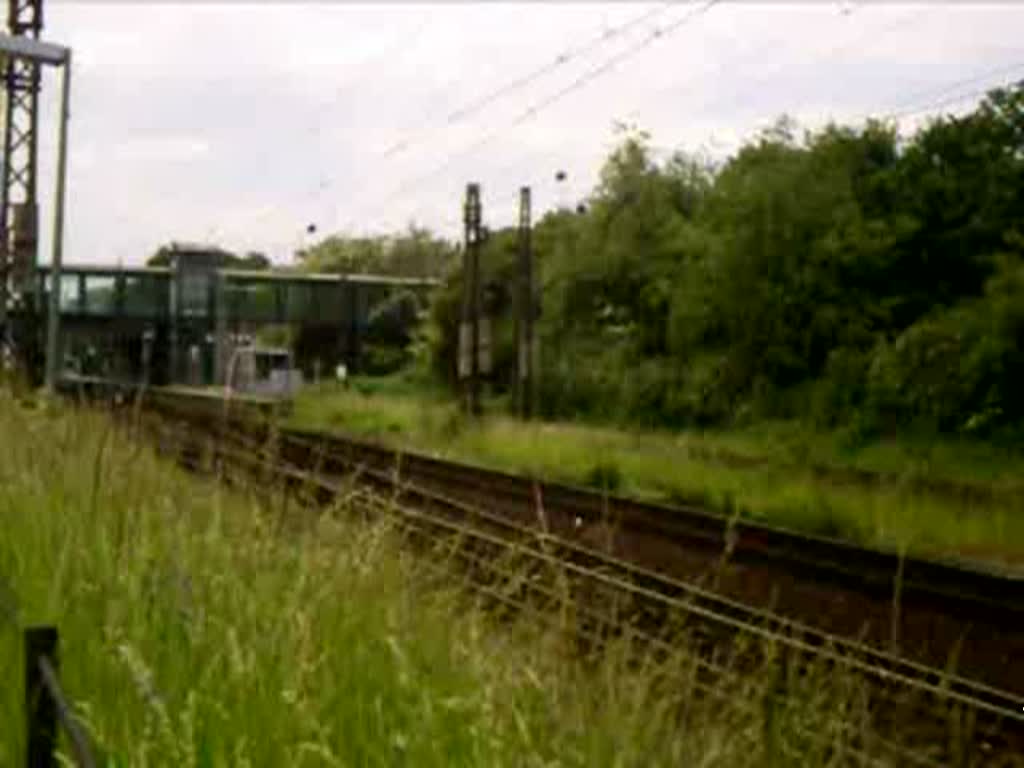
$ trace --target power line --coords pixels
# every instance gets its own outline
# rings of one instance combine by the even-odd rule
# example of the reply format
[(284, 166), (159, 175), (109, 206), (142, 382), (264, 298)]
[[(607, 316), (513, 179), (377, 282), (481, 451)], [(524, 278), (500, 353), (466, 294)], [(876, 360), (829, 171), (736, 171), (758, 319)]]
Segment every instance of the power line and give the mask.
[[(1019, 62), (1013, 65), (1004, 66), (969, 78), (965, 78), (937, 89), (932, 89), (933, 94), (936, 90), (940, 98), (937, 100), (933, 98), (924, 104), (915, 108), (885, 114), (879, 119), (890, 119), (918, 114), (986, 94), (994, 88), (1003, 87), (1024, 83), (1020, 80), (1013, 80), (1006, 82), (989, 83), (983, 87), (960, 93), (949, 93), (960, 86), (976, 82), (984, 77), (997, 73), (1004, 73), (1015, 69), (1024, 70), (1024, 62)], [(491, 201), (488, 207), (492, 209), (499, 208), (512, 201), (515, 196), (515, 192), (511, 192)]]
[[(402, 196), (410, 189), (442, 173), (457, 159), (480, 149), (488, 144), (504, 131), (522, 124), (532, 118), (540, 111), (609, 70), (625, 59), (656, 41), (661, 36), (670, 34), (693, 17), (707, 12), (719, 0), (713, 0), (700, 9), (681, 18), (662, 29), (656, 29), (637, 44), (620, 52), (604, 63), (584, 74), (562, 89), (522, 112), (510, 124), (497, 127), (464, 149), (448, 156), (439, 166), (424, 174), (401, 184), (381, 205)], [(898, 27), (904, 26), (918, 14), (916, 10), (897, 19), (876, 32), (869, 30), (826, 51), (825, 58), (832, 58), (855, 46), (867, 35), (873, 33), (875, 37), (886, 34)], [(515, 85), (527, 79), (521, 77), (498, 89), (491, 94), (451, 114), (449, 119), (474, 111), (507, 92), (513, 90)], [(667, 9), (667, 5), (626, 22), (618, 30), (633, 26)], [(864, 1), (853, 3), (843, 12), (843, 16), (848, 17), (865, 6)], [(535, 71), (536, 76), (556, 68), (550, 64)], [(607, 34), (577, 48), (577, 52), (599, 40), (607, 39)], [(725, 69), (725, 64), (718, 67), (718, 71)], [(635, 115), (638, 108), (628, 114)], [(545, 155), (554, 154), (549, 151)]]
[(904, 111), (897, 115), (886, 116), (890, 119), (897, 119), (904, 117), (915, 115), (934, 110), (956, 103), (986, 95), (990, 91), (996, 88), (1024, 84), (1024, 80), (1014, 80), (1009, 82), (995, 83), (963, 93), (949, 97), (937, 102), (933, 102), (912, 110)]
[(656, 28), (646, 37), (636, 44), (625, 49), (602, 64), (588, 71), (558, 91), (524, 111), (512, 123), (510, 127), (515, 127), (532, 118), (540, 111), (557, 102), (569, 94), (583, 87), (612, 69), (621, 62), (635, 55), (653, 43), (672, 34), (694, 18), (704, 14), (721, 0), (707, 0), (703, 5), (663, 28)]
[[(696, 11), (692, 12), (663, 28), (655, 30), (637, 44), (621, 51), (603, 63), (586, 72), (564, 87), (523, 111), (509, 123), (500, 125), (464, 149), (449, 155), (439, 166), (424, 174), (400, 185), (382, 204), (392, 201), (416, 186), (444, 172), (454, 161), (483, 147), (503, 132), (524, 123), (566, 96), (609, 71), (618, 64), (659, 39), (673, 32), (696, 16), (707, 12), (718, 0), (712, 0)], [(991, 84), (980, 89), (949, 96), (950, 91), (992, 76), (1021, 68), (1024, 61), (986, 71), (919, 94), (904, 104), (912, 105), (922, 95), (931, 93), (940, 100), (933, 99), (923, 106), (890, 114), (882, 117), (898, 117), (915, 114), (940, 107), (982, 94), (1000, 84)], [(860, 40), (873, 32), (865, 31), (848, 41), (827, 51), (826, 57), (831, 58), (851, 48)], [(909, 14), (901, 17), (874, 33), (875, 37), (906, 25), (916, 14)]]
[[(614, 39), (634, 27), (662, 14), (681, 1), (671, 0), (669, 2), (638, 15), (616, 26), (606, 29), (586, 42), (563, 51), (551, 62), (521, 77), (509, 82), (488, 94), (451, 112), (447, 117), (446, 124), (450, 126), (478, 112), (484, 107), (517, 90), (526, 86), (558, 68)], [(438, 130), (444, 126), (434, 126), (415, 133), (384, 152), (379, 159), (384, 159), (408, 148), (417, 139), (421, 139), (427, 134)], [(321, 195), (331, 182), (322, 180), (319, 186)], [(417, 36), (425, 24), (415, 32)]]
[(1012, 63), (999, 66), (971, 76), (938, 86), (919, 91), (913, 96), (898, 103), (885, 112), (864, 112), (848, 119), (848, 123), (857, 123), (871, 119), (883, 121), (888, 120), (898, 120), (903, 117), (915, 115), (974, 97), (983, 95), (994, 88), (1012, 85), (1018, 80), (993, 82), (960, 94), (954, 93), (961, 87), (979, 82), (996, 75), (1003, 75), (1024, 69), (1024, 59)]
[[(553, 60), (525, 74), (507, 82), (490, 92), (450, 112), (445, 119), (445, 125), (450, 126), (478, 113), (484, 108), (510, 94), (520, 90), (551, 73), (575, 59), (596, 49), (634, 27), (664, 13), (681, 0), (672, 1), (636, 16), (617, 26), (612, 27), (583, 43), (559, 53)], [(436, 124), (415, 133), (408, 137), (397, 142), (381, 154), (382, 160), (404, 151), (427, 134), (435, 132), (444, 126)]]
[[(913, 8), (909, 13), (902, 15), (890, 23), (877, 30), (869, 27), (849, 39), (830, 46), (819, 46), (811, 56), (803, 61), (804, 66), (829, 61), (857, 47), (870, 34), (872, 42), (879, 39), (914, 20), (925, 9), (921, 8)], [(786, 71), (787, 67), (782, 65), (760, 74), (751, 81), (747, 81), (732, 91), (730, 103), (734, 104), (750, 93), (754, 87), (762, 86)], [(867, 4), (863, 0), (842, 14), (844, 26), (849, 24), (848, 19), (860, 9), (867, 9)], [(705, 73), (706, 78), (716, 76), (728, 68), (728, 62), (722, 62), (719, 66)], [(721, 97), (729, 94), (722, 93), (705, 104), (705, 108), (723, 105), (726, 101)], [(643, 107), (639, 107), (626, 114), (627, 119), (634, 117)], [(758, 55), (758, 59), (763, 59), (768, 51), (762, 50)], [(662, 93), (670, 93), (677, 88), (671, 88)]]
[[(991, 82), (981, 87), (958, 93), (954, 92), (963, 85), (970, 84), (999, 73), (1005, 73), (1020, 70), (1024, 76), (1024, 61), (1019, 61), (1013, 64), (1003, 66), (935, 88), (923, 91), (911, 99), (905, 101), (894, 109), (886, 113), (866, 112), (843, 121), (848, 125), (854, 125), (867, 120), (888, 121), (920, 114), (941, 108), (956, 103), (983, 96), (995, 88), (1012, 86), (1016, 84), (1024, 85), (1024, 80), (1013, 79), (1008, 82), (1004, 80), (996, 82)], [(930, 93), (931, 97), (923, 103), (919, 103), (919, 97)], [(749, 133), (745, 141), (751, 140)]]
[(702, 5), (662, 28), (657, 28), (636, 43), (627, 47), (597, 66), (587, 71), (559, 90), (523, 111), (508, 124), (498, 126), (464, 149), (448, 155), (442, 163), (430, 171), (401, 184), (397, 189), (377, 205), (382, 206), (402, 196), (412, 189), (444, 172), (455, 161), (484, 147), (505, 131), (518, 126), (535, 117), (542, 111), (609, 72), (616, 66), (639, 53), (651, 45), (672, 35), (692, 20), (705, 14), (722, 0), (705, 0)]
[(480, 111), (484, 107), (505, 95), (519, 89), (579, 56), (588, 52), (629, 29), (664, 13), (680, 0), (675, 0), (642, 14), (618, 26), (605, 30), (598, 36), (584, 44), (559, 55), (554, 61), (521, 78), (511, 81), (504, 86), (465, 107), (455, 111), (448, 116), (449, 123), (465, 118)]
[[(965, 85), (970, 85), (994, 76), (1007, 74), (1024, 68), (1024, 60), (1019, 60), (1010, 64), (991, 69), (973, 76), (949, 83), (939, 88), (927, 89), (904, 101), (888, 112), (884, 118), (895, 119), (911, 114), (915, 114), (933, 107), (940, 107), (951, 101), (943, 97)], [(922, 96), (928, 99), (928, 106), (906, 112), (906, 108), (918, 104)], [(971, 91), (970, 94), (983, 93), (999, 84), (995, 84)], [(933, 104), (937, 96), (940, 103)], [(952, 101), (960, 100), (959, 96)]]

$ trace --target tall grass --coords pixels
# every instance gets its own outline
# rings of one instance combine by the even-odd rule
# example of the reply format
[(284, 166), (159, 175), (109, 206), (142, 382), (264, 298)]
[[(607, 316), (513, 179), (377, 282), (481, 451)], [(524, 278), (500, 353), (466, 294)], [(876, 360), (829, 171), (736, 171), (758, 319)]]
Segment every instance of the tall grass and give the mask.
[[(1014, 471), (1024, 472), (1024, 460), (1005, 454), (991, 460), (988, 479), (968, 467), (983, 463), (983, 447), (964, 448), (964, 477), (952, 473), (957, 449), (945, 443), (924, 454), (911, 444), (880, 444), (863, 448), (863, 460), (844, 459), (839, 438), (800, 432), (782, 425), (766, 426), (746, 434), (648, 434), (572, 424), (523, 423), (495, 415), (475, 424), (462, 418), (454, 403), (399, 394), (321, 389), (302, 393), (295, 405), (293, 424), (309, 428), (332, 429), (379, 437), (465, 461), (523, 472), (571, 483), (607, 486), (607, 478), (614, 478), (614, 491), (677, 503), (694, 503), (782, 526), (902, 551), (1007, 564), (1024, 564), (1024, 489)], [(883, 470), (892, 477), (887, 482), (846, 482), (815, 470), (811, 465)], [(982, 483), (989, 494), (958, 494), (926, 488), (916, 481), (933, 469), (942, 480)]]
[(852, 743), (865, 738), (865, 690), (843, 675), (802, 677), (779, 701), (771, 668), (757, 669), (707, 691), (685, 646), (665, 658), (639, 657), (626, 639), (586, 659), (567, 651), (562, 633), (529, 620), (499, 622), (432, 559), (410, 554), (391, 524), (354, 519), (345, 504), (317, 515), (187, 475), (95, 414), (18, 406), (0, 393), (0, 579), (11, 587), (17, 620), (0, 624), (0, 765), (16, 765), (21, 758), (20, 626), (55, 623), (62, 637), (61, 677), (109, 766), (450, 766), (663, 766), (846, 765)]

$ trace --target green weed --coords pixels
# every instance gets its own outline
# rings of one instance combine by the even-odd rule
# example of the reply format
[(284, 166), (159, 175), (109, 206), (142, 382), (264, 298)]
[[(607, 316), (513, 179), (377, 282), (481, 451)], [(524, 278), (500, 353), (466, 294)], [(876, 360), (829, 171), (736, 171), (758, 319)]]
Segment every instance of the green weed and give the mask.
[[(815, 433), (795, 423), (762, 423), (739, 432), (643, 433), (574, 424), (522, 423), (492, 414), (477, 424), (464, 419), (450, 402), (412, 396), (330, 394), (306, 392), (297, 400), (293, 422), (308, 428), (333, 427), (352, 434), (387, 436), (408, 445), (472, 463), (534, 474), (545, 478), (660, 500), (699, 503), (726, 514), (734, 513), (777, 525), (889, 548), (1014, 563), (1024, 561), (1024, 458), (992, 445), (906, 440), (852, 444), (846, 433)], [(882, 472), (879, 480), (850, 475), (864, 472)], [(402, 424), (400, 437), (385, 428), (385, 424)], [(459, 427), (445, 427), (448, 418)]]
[[(600, 653), (580, 657), (569, 650), (559, 629), (528, 615), (502, 622), (464, 590), (440, 557), (415, 555), (402, 544), (402, 533), (386, 520), (364, 522), (345, 505), (317, 516), (186, 474), (93, 414), (21, 407), (0, 394), (0, 572), (17, 624), (0, 620), (0, 678), (21, 680), (20, 625), (47, 623), (59, 627), (62, 640), (61, 678), (108, 766), (396, 766), (678, 766), (756, 766), (770, 759), (793, 765), (827, 765), (859, 738), (863, 727), (847, 714), (865, 694), (861, 686), (837, 687), (838, 675), (798, 684), (769, 714), (761, 702), (770, 670), (743, 670), (711, 684), (683, 642), (668, 658), (644, 655), (627, 636)], [(0, 766), (20, 762), (23, 693), (17, 683), (0, 688)]]

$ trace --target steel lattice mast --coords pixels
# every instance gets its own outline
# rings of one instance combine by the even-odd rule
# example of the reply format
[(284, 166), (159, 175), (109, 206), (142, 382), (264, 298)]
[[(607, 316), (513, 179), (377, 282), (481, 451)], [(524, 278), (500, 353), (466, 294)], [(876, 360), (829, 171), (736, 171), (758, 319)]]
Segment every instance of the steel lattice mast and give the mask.
[[(5, 88), (5, 117), (3, 133), (3, 182), (0, 191), (0, 326), (6, 363), (31, 364), (37, 355), (37, 330), (33, 321), (34, 275), (37, 260), (38, 236), (37, 174), (38, 138), (38, 99), (40, 87), (40, 63), (26, 58), (8, 56), (4, 64)], [(42, 0), (8, 0), (8, 31), (11, 36), (38, 39), (42, 28)], [(12, 309), (21, 320), (22, 327), (14, 327)]]

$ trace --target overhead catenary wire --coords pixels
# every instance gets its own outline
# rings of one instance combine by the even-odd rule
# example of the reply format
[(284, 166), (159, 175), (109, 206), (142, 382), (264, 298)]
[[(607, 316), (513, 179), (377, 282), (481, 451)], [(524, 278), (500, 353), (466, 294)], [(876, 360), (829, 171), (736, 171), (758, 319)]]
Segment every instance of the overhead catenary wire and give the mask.
[[(866, 113), (856, 118), (854, 122), (865, 119), (892, 120), (917, 115), (971, 99), (983, 96), (995, 88), (1007, 87), (1020, 83), (1019, 78), (1008, 81), (991, 82), (981, 87), (962, 92), (956, 92), (961, 86), (974, 83), (996, 74), (1005, 74), (1019, 72), (1024, 77), (1024, 61), (1018, 61), (1012, 64), (1005, 65), (931, 89), (920, 91), (915, 99), (905, 101), (901, 107), (885, 113)], [(513, 190), (490, 202), (489, 206), (492, 210), (510, 204), (518, 193)], [(918, 97), (922, 95), (931, 95), (930, 99), (923, 103), (919, 103)], [(547, 156), (553, 153), (549, 151), (540, 155)], [(448, 220), (445, 225), (450, 225), (455, 220)], [(674, 150), (664, 150), (670, 154)]]
[(415, 187), (443, 173), (456, 161), (481, 149), (507, 130), (517, 127), (534, 118), (543, 111), (610, 72), (618, 65), (635, 56), (653, 44), (667, 38), (695, 19), (705, 14), (722, 0), (706, 0), (687, 13), (663, 27), (658, 27), (639, 41), (625, 48), (603, 62), (585, 72), (560, 89), (522, 111), (509, 122), (496, 127), (469, 146), (448, 155), (439, 165), (428, 172), (402, 183), (391, 193), (369, 210), (376, 210), (403, 196)]
[[(850, 38), (830, 46), (819, 47), (811, 58), (804, 61), (805, 65), (819, 64), (837, 59), (854, 50), (863, 51), (861, 44), (866, 38), (873, 43), (917, 20), (924, 7), (915, 7), (909, 12), (878, 28), (868, 27)], [(752, 85), (763, 85), (776, 76), (785, 72), (785, 66), (780, 66), (758, 76), (754, 80), (733, 90), (731, 104), (736, 106), (749, 91)], [(843, 24), (857, 11), (867, 7), (867, 2), (859, 2), (842, 12)], [(707, 76), (716, 76), (729, 68), (725, 61), (717, 67), (703, 74)], [(717, 106), (725, 103), (721, 97), (715, 97), (703, 106)], [(627, 114), (626, 119), (635, 118), (644, 107), (636, 107)], [(748, 132), (746, 140), (760, 132), (763, 128), (759, 128), (752, 132)], [(775, 114), (787, 114), (794, 111), (781, 110)], [(757, 56), (763, 57), (767, 51), (762, 50)], [(676, 89), (667, 89), (663, 94)]]
[[(880, 114), (873, 112), (862, 115), (854, 121), (873, 118), (881, 121), (896, 120), (940, 109), (949, 105), (984, 96), (993, 89), (1012, 86), (1023, 81), (1016, 78), (1009, 81), (990, 82), (983, 86), (962, 92), (955, 92), (963, 85), (973, 83), (996, 72), (1006, 73), (1018, 70), (1024, 77), (1024, 60), (1015, 64), (998, 68), (970, 78), (965, 78), (924, 93), (930, 93), (933, 97), (922, 104), (907, 100), (903, 108)], [(508, 193), (490, 203), (491, 208), (497, 208), (510, 202), (514, 197), (514, 193)]]
[[(1024, 75), (1024, 59), (1019, 59), (1014, 62), (989, 69), (971, 76), (919, 91), (916, 95), (897, 104), (886, 111), (870, 110), (845, 119), (846, 123), (855, 125), (871, 120), (881, 122), (894, 121), (898, 124), (902, 118), (914, 116), (941, 109), (948, 105), (982, 97), (995, 88), (1008, 87), (1020, 82), (1020, 77)], [(999, 74), (1006, 75), (1011, 73), (1020, 73), (1008, 81), (1003, 78), (963, 92), (957, 92), (963, 86), (980, 82)], [(763, 127), (757, 129), (754, 133), (761, 131)]]
[[(497, 126), (467, 147), (456, 151), (444, 158), (438, 166), (414, 178), (404, 181), (378, 205), (383, 205), (401, 197), (411, 190), (445, 172), (460, 158), (471, 154), (488, 145), (502, 133), (526, 122), (541, 111), (612, 67), (636, 48), (631, 47), (585, 73), (566, 86), (529, 107), (508, 122)], [(891, 112), (881, 115), (880, 119), (896, 119), (924, 112), (981, 95), (991, 88), (1010, 84), (1003, 82), (989, 84), (982, 88), (960, 93), (951, 93), (951, 91), (993, 75), (1007, 72), (1022, 65), (1016, 63), (1001, 66), (944, 85), (940, 88), (920, 92)], [(870, 41), (914, 21), (920, 9), (891, 21), (862, 32), (822, 52), (824, 58), (829, 60), (858, 46), (865, 37)], [(666, 28), (655, 30), (639, 44), (644, 47), (666, 33)], [(919, 104), (918, 97), (931, 94), (932, 98), (927, 103)]]
[(443, 124), (437, 123), (428, 126), (393, 144), (380, 155), (380, 159), (388, 158), (406, 150), (427, 135), (460, 122), (479, 113), (485, 108), (511, 94), (521, 90), (583, 55), (587, 54), (635, 27), (663, 14), (681, 0), (671, 1), (633, 17), (619, 25), (607, 29), (586, 41), (561, 52), (552, 60), (524, 74), (506, 82), (495, 89), (449, 112)]
[[(857, 47), (866, 38), (876, 41), (915, 20), (923, 8), (915, 8), (910, 12), (877, 30), (869, 27), (850, 39), (829, 47), (821, 47), (816, 50), (810, 61), (821, 63), (838, 57)], [(738, 103), (755, 85), (762, 85), (786, 70), (785, 65), (774, 68), (766, 72), (762, 71), (755, 78), (732, 92), (732, 104)], [(730, 64), (724, 60), (718, 66), (701, 73), (705, 77), (714, 77), (721, 74), (730, 68)], [(841, 14), (843, 19), (840, 23), (846, 25), (857, 10), (865, 7), (864, 1), (855, 5), (848, 11)], [(759, 62), (772, 53), (770, 45), (757, 50), (755, 58)], [(625, 119), (631, 119), (637, 116), (644, 107), (639, 106), (627, 113)], [(661, 91), (659, 95), (663, 98), (679, 88), (678, 84)], [(717, 106), (725, 101), (717, 96), (703, 106)], [(688, 78), (685, 83), (691, 82), (693, 78)]]
[[(624, 50), (604, 63), (584, 74), (563, 88), (516, 116), (509, 125), (499, 126), (466, 148), (449, 156), (434, 169), (401, 185), (381, 205), (386, 204), (403, 195), (410, 189), (444, 172), (456, 159), (474, 152), (486, 146), (504, 131), (522, 124), (532, 118), (538, 112), (615, 66), (622, 59), (651, 44), (662, 34), (669, 34), (690, 19), (686, 15), (664, 29), (656, 29), (637, 45)], [(920, 9), (915, 9), (877, 30), (867, 30), (844, 42), (826, 49), (823, 58), (832, 59), (854, 48), (867, 36), (877, 39), (917, 19)], [(865, 3), (855, 3), (842, 13), (847, 18), (857, 11), (865, 7)], [(710, 2), (697, 13), (707, 12), (716, 2)], [(636, 115), (640, 108), (636, 108), (627, 114), (627, 119)], [(726, 68), (724, 64), (715, 71), (720, 71)]]
[[(947, 84), (941, 88), (924, 91), (896, 106), (884, 115), (884, 119), (896, 119), (915, 114), (986, 93), (990, 90), (1015, 83), (1016, 78), (1008, 83), (1004, 79), (994, 83), (989, 83), (981, 87), (972, 89), (959, 95), (951, 95), (963, 86), (974, 84), (994, 76), (1015, 73), (1024, 74), (1024, 60), (1018, 60), (1012, 63), (966, 78)], [(924, 106), (921, 106), (921, 96), (925, 96)]]

